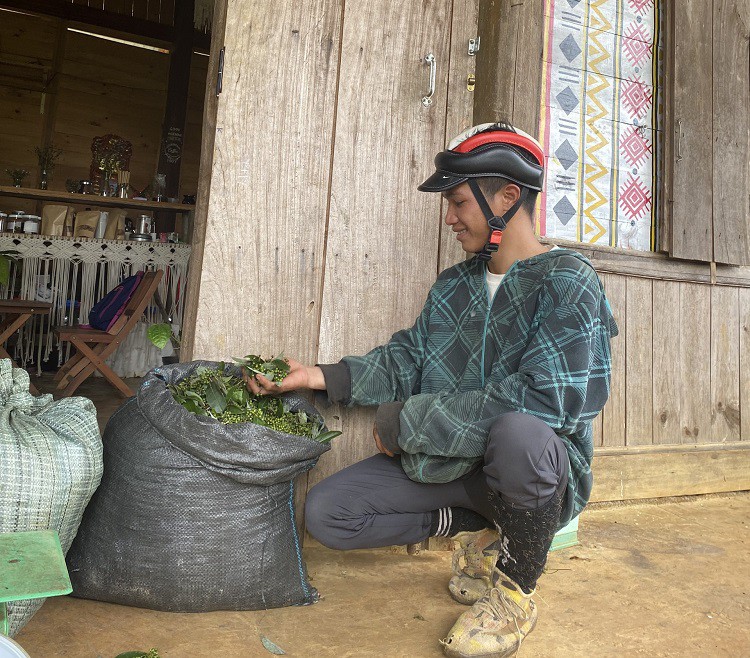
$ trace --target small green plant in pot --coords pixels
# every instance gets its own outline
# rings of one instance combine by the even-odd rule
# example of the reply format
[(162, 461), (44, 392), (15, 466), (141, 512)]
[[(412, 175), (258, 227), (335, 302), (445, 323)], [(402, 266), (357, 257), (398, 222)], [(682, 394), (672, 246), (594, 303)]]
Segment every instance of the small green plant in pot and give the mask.
[(9, 251), (0, 251), (0, 286), (8, 285), (10, 277), (10, 270), (11, 260), (10, 256), (19, 253), (11, 250)]
[(172, 327), (169, 323), (160, 323), (150, 325), (147, 331), (147, 336), (151, 343), (160, 350), (164, 348), (170, 341), (175, 352), (173, 356), (167, 356), (162, 358), (164, 364), (175, 363), (179, 363), (180, 337), (173, 332)]

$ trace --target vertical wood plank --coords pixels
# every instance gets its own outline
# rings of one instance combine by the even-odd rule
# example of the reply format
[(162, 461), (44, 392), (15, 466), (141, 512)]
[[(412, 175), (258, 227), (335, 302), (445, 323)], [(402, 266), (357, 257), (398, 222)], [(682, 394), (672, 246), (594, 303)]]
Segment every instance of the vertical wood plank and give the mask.
[(626, 286), (627, 277), (611, 274), (601, 274), (601, 278), (616, 321), (619, 329), (619, 335), (611, 340), (611, 353), (612, 371), (610, 391), (610, 395), (602, 413), (602, 446), (625, 446), (626, 368), (627, 309)]
[(704, 443), (709, 441), (711, 427), (711, 387), (710, 383), (711, 373), (710, 355), (711, 349), (710, 324), (711, 320), (710, 299), (710, 286), (690, 283), (680, 283), (681, 313), (679, 329), (681, 353), (680, 361), (681, 369), (681, 443)]
[(680, 333), (676, 330), (680, 325), (680, 283), (671, 281), (653, 281), (653, 354), (654, 358), (653, 377), (653, 421), (654, 443), (661, 444), (671, 444), (680, 443), (681, 391), (681, 354)]
[(662, 84), (661, 94), (663, 110), (662, 127), (662, 149), (656, 148), (661, 155), (656, 164), (660, 169), (662, 174), (659, 184), (660, 203), (657, 209), (658, 233), (659, 241), (658, 250), (668, 253), (672, 251), (674, 175), (675, 148), (674, 90), (673, 86), (675, 61), (674, 56), (675, 24), (674, 15), (675, 11), (674, 2), (662, 2), (659, 6), (660, 17), (659, 24), (663, 47), (663, 71), (660, 77)]
[(538, 135), (541, 91), (543, 72), (542, 62), (543, 46), (544, 11), (542, 0), (530, 0), (522, 3), (512, 0), (481, 0), (479, 10), (479, 26), (481, 38), (481, 48), (477, 60), (477, 86), (474, 115), (476, 123), (508, 119), (515, 125), (533, 135)]
[(160, 0), (147, 0), (146, 13), (146, 18), (151, 21), (155, 22), (159, 22)]
[(602, 446), (603, 442), (603, 412), (596, 417), (592, 423), (592, 440), (594, 446)]
[(181, 358), (185, 361), (193, 360), (197, 324), (198, 304), (205, 243), (205, 239), (209, 206), (217, 121), (218, 101), (215, 84), (218, 73), (220, 51), (224, 44), (227, 7), (227, 0), (215, 0), (210, 53), (204, 91), (203, 112), (200, 147), (200, 168), (197, 187), (196, 208), (193, 219), (189, 268), (190, 275), (187, 282), (181, 346)]
[(748, 66), (750, 52), (750, 3), (746, 0), (714, 0), (713, 5), (713, 181), (713, 229), (714, 261), (742, 265), (750, 265), (750, 141), (750, 78)]
[(114, 13), (119, 14), (126, 14), (130, 8), (130, 3), (125, 0), (105, 0), (104, 5), (105, 11)]
[[(445, 143), (449, 142), (452, 138), (474, 124), (473, 115), (474, 92), (469, 92), (467, 88), (467, 76), (474, 73), (477, 57), (468, 56), (468, 40), (477, 36), (477, 25), (479, 0), (454, 0), (451, 41), (450, 62), (448, 86)], [(453, 233), (442, 221), (445, 213), (445, 204), (441, 201), (439, 259), (437, 268), (439, 272), (464, 259), (466, 255)], [(431, 173), (428, 161), (424, 166), (425, 177)]]
[[(287, 0), (270, 4), (257, 0), (229, 0), (226, 10), (224, 87), (219, 99), (210, 192), (197, 312), (194, 357), (220, 359), (250, 352), (267, 355), (283, 352), (304, 362), (315, 362), (330, 165), (330, 155), (337, 76), (341, 5), (337, 0), (317, 0), (303, 4)], [(279, 66), (278, 53), (284, 53), (285, 66)]]
[(132, 16), (143, 19), (148, 19), (148, 4), (149, 0), (133, 0), (132, 5)]
[(713, 286), (711, 290), (711, 425), (710, 442), (738, 441), (740, 437), (739, 376), (740, 363), (739, 346), (739, 289), (733, 287)]
[(713, 256), (711, 224), (713, 216), (713, 138), (709, 128), (713, 112), (712, 77), (712, 40), (705, 36), (712, 34), (712, 3), (701, 0), (685, 0), (675, 12), (673, 97), (674, 101), (674, 147), (672, 236), (671, 255), (681, 258), (710, 261)]
[(626, 437), (627, 445), (638, 445), (651, 444), (653, 440), (653, 342), (652, 283), (651, 279), (628, 278), (626, 286), (627, 305), (626, 364)]
[[(175, 0), (161, 0), (160, 5), (160, 23), (167, 25), (175, 25), (175, 12), (176, 4)], [(178, 2), (182, 2), (182, 0), (178, 0)]]
[[(62, 22), (18, 13), (3, 12), (3, 28), (0, 37), (0, 51), (4, 63), (0, 64), (0, 178), (4, 184), (10, 184), (10, 178), (5, 174), (6, 169), (25, 169), (31, 173), (24, 183), (28, 186), (36, 186), (38, 173), (37, 159), (32, 146), (43, 144), (46, 115), (40, 114), (40, 100), (45, 75), (55, 68), (55, 60), (60, 51), (55, 51), (58, 30)], [(18, 208), (33, 213), (32, 206), (18, 205)], [(2, 205), (2, 211), (12, 210), (6, 205)], [(47, 106), (51, 104), (48, 95)]]
[[(396, 330), (412, 325), (435, 278), (439, 237), (439, 195), (418, 193), (414, 188), (433, 170), (434, 155), (443, 148), (445, 137), (445, 99), (448, 75), (450, 0), (396, 5), (388, 0), (346, 0), (340, 69), (347, 72), (339, 87), (335, 143), (318, 362), (331, 363), (348, 354), (362, 354), (387, 341)], [(373, 409), (331, 411), (340, 417), (344, 433), (310, 476), (311, 483), (375, 452), (372, 436)], [(437, 65), (436, 91), (431, 108), (424, 107), (421, 100), (427, 86), (429, 67), (422, 61), (428, 52), (435, 54)], [(362, 90), (367, 90), (367, 105), (362, 104)]]
[(739, 326), (740, 384), (740, 402), (741, 440), (750, 440), (750, 288), (742, 288), (738, 290), (740, 311)]

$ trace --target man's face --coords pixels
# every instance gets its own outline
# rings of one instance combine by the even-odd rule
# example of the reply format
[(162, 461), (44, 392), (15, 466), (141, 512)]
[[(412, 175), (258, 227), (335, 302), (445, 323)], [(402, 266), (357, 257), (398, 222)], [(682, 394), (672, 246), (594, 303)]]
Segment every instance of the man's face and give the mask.
[(451, 229), (464, 250), (468, 253), (476, 253), (480, 251), (488, 240), (490, 230), (486, 220), (468, 184), (463, 183), (442, 193), (447, 203), (445, 222)]

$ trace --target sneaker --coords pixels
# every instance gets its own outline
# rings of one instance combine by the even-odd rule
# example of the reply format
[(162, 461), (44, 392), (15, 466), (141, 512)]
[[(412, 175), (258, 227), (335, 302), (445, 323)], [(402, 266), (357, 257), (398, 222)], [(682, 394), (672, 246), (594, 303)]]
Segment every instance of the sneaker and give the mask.
[[(492, 574), (497, 562), (499, 552), (496, 545), (499, 537), (497, 530), (485, 529), (474, 532), (461, 532), (454, 536), (453, 540), (458, 543), (458, 547), (453, 552), (452, 565), (453, 574), (448, 585), (451, 597), (458, 602), (467, 605), (472, 605), (484, 595), (492, 586)], [(463, 558), (463, 566), (460, 565)]]
[(447, 638), (441, 641), (444, 653), (451, 658), (504, 658), (517, 652), (523, 640), (533, 629), (536, 623), (538, 614), (532, 598), (533, 593), (525, 594), (518, 585), (496, 568), (493, 574), (494, 586), (468, 610), (461, 615), (450, 631)]

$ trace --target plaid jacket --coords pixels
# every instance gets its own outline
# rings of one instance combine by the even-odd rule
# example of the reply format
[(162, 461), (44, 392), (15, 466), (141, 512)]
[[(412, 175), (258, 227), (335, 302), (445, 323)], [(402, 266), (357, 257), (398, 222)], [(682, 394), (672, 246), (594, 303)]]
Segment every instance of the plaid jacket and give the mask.
[(489, 429), (498, 417), (511, 411), (530, 414), (546, 422), (565, 442), (571, 466), (563, 519), (577, 515), (587, 503), (591, 491), (592, 423), (608, 399), (610, 378), (610, 337), (619, 333), (598, 276), (587, 259), (573, 250), (556, 249), (513, 264), (506, 274), (490, 305), (488, 298), (485, 263), (475, 258), (458, 264), (441, 273), (429, 294), (423, 310), (412, 328), (395, 333), (389, 342), (364, 356), (343, 358), (351, 373), (351, 405), (377, 405), (397, 401), (404, 402), (399, 415), (398, 438), (402, 467), (412, 480), (430, 483), (453, 481), (477, 467), (484, 455)]

